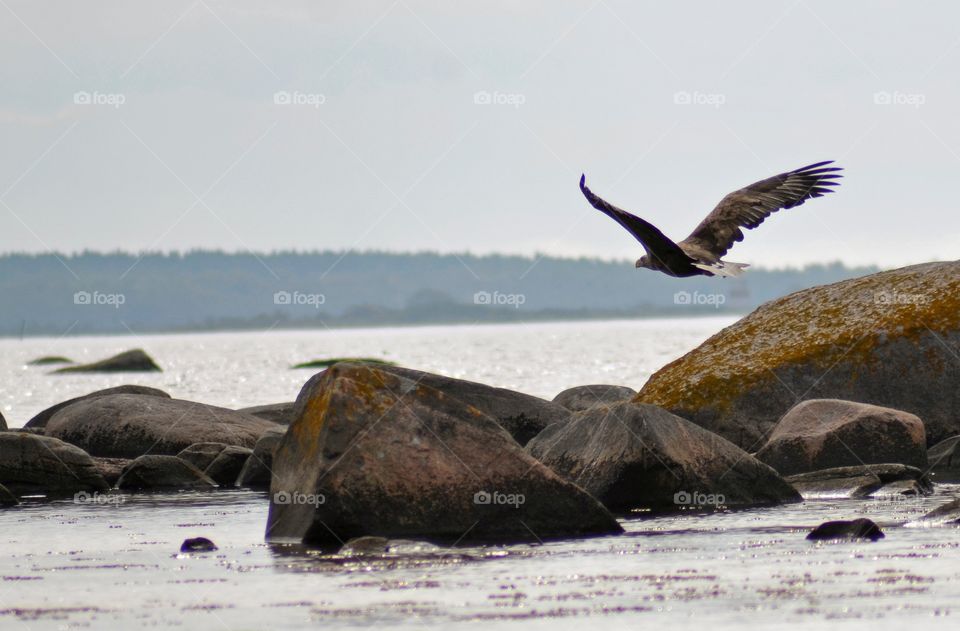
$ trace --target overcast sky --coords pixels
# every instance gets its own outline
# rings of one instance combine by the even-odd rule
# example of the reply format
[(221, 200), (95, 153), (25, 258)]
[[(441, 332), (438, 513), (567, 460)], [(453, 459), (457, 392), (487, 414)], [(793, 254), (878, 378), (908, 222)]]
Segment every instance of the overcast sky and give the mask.
[(775, 173), (831, 158), (847, 169), (839, 193), (775, 215), (729, 254), (731, 260), (773, 266), (829, 260), (890, 265), (960, 257), (960, 219), (955, 194), (960, 166), (960, 5), (954, 2), (827, 2), (804, 0), (740, 2), (531, 1), (519, 2), (223, 2), (192, 0), (156, 3), (0, 1), (0, 252), (220, 248), (228, 250), (323, 249), (424, 250), (637, 257), (641, 249), (619, 226), (588, 206), (576, 187), (582, 171), (595, 192), (652, 221), (678, 241), (729, 191)]

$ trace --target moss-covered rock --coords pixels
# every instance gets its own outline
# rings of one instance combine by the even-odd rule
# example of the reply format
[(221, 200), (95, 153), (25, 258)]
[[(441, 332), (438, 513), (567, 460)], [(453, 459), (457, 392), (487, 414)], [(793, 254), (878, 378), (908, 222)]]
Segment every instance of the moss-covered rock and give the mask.
[(148, 354), (141, 349), (135, 349), (101, 360), (87, 364), (69, 366), (57, 369), (51, 374), (80, 373), (123, 372), (158, 372), (162, 370)]
[(916, 265), (797, 292), (766, 304), (653, 375), (637, 396), (636, 401), (658, 405), (728, 438), (750, 452), (758, 448), (781, 416), (799, 401), (816, 398), (846, 399), (895, 408), (917, 415), (925, 422), (928, 445), (960, 432), (960, 261)]

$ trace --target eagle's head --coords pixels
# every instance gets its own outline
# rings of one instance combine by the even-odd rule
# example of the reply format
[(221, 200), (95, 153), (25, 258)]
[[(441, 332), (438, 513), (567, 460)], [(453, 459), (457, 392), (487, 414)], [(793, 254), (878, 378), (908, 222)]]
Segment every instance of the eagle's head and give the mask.
[(641, 268), (654, 269), (651, 264), (651, 262), (648, 256), (644, 255), (634, 263), (636, 268)]

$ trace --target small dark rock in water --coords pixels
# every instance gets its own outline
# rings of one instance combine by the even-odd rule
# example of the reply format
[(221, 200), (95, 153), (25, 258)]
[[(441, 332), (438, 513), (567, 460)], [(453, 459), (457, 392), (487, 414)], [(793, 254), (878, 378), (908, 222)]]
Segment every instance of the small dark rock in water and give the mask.
[(385, 554), (389, 551), (390, 540), (384, 537), (374, 536), (362, 536), (350, 540), (339, 550), (339, 554), (346, 556), (376, 555)]
[(147, 353), (140, 349), (135, 349), (92, 363), (65, 367), (53, 371), (54, 374), (85, 372), (150, 372), (162, 370)]
[(935, 509), (921, 517), (919, 521), (925, 525), (934, 524), (947, 525), (960, 524), (960, 498), (957, 498)]
[(834, 521), (826, 522), (818, 526), (807, 535), (806, 540), (865, 539), (876, 541), (885, 537), (877, 524), (871, 520), (864, 518), (860, 518), (850, 521)]
[(201, 552), (210, 552), (218, 550), (217, 546), (210, 540), (204, 537), (188, 538), (181, 544), (180, 553)]
[(367, 358), (361, 357), (357, 358), (344, 357), (338, 358), (320, 359), (299, 363), (292, 366), (293, 369), (314, 368), (327, 368), (337, 363), (345, 362), (354, 363), (364, 363), (380, 365), (395, 365), (394, 362), (375, 358)]
[(28, 362), (28, 365), (35, 366), (69, 363), (73, 363), (73, 360), (62, 356), (44, 356), (35, 359)]
[(27, 428), (43, 428), (54, 414), (60, 410), (74, 403), (99, 397), (117, 394), (134, 394), (160, 397), (169, 399), (170, 395), (160, 389), (137, 385), (123, 385), (96, 391), (58, 403), (38, 413), (23, 426)]
[(0, 507), (5, 507), (14, 506), (19, 504), (19, 499), (4, 486), (0, 483)]
[(600, 405), (610, 405), (622, 401), (630, 400), (638, 394), (631, 388), (624, 386), (595, 384), (574, 387), (563, 391), (554, 397), (553, 402), (575, 412), (584, 411)]
[(286, 426), (287, 426), (293, 421), (293, 410), (295, 402), (280, 403), (256, 406), (239, 409), (236, 411), (246, 414), (254, 416)]
[(247, 459), (254, 453), (248, 448), (233, 446), (228, 446), (220, 452), (214, 460), (205, 468), (204, 473), (222, 487), (234, 487)]
[(928, 462), (933, 475), (938, 482), (960, 482), (960, 435), (945, 439), (928, 449)]
[(216, 483), (193, 465), (175, 456), (161, 455), (144, 455), (135, 459), (126, 467), (117, 483), (117, 487), (121, 489), (163, 490), (187, 488), (192, 489), (206, 489), (217, 487)]

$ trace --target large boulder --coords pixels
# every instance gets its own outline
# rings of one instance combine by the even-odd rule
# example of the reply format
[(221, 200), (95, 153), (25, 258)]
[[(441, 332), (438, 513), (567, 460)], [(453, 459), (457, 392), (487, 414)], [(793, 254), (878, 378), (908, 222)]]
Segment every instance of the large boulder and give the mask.
[(259, 417), (287, 427), (293, 420), (292, 415), (295, 402), (285, 402), (283, 403), (269, 404), (244, 408), (237, 410), (238, 412)]
[(786, 480), (806, 499), (862, 498), (870, 496), (901, 495), (930, 495), (933, 491), (933, 484), (921, 469), (901, 464), (873, 464), (833, 468), (787, 476)]
[(141, 349), (133, 349), (108, 358), (91, 363), (64, 367), (54, 370), (52, 374), (102, 372), (154, 372), (162, 370), (146, 352)]
[(495, 420), (522, 446), (550, 424), (565, 421), (570, 417), (570, 411), (555, 403), (536, 397), (507, 389), (391, 365), (375, 365), (379, 369), (430, 387), (440, 391), (478, 409)]
[(629, 387), (613, 385), (594, 384), (570, 388), (560, 392), (552, 401), (574, 412), (585, 411), (597, 406), (614, 404), (618, 402), (631, 400), (637, 395), (636, 391)]
[(269, 540), (331, 545), (359, 536), (408, 537), (438, 540), (518, 541), (622, 532), (617, 522), (599, 502), (527, 455), (499, 422), (453, 395), (426, 384), (423, 379), (374, 365), (340, 363), (307, 381), (297, 400), (294, 420), (273, 457), (273, 480), (267, 534)]
[(146, 454), (175, 455), (190, 445), (200, 442), (216, 442), (252, 448), (262, 434), (277, 425), (269, 421), (222, 408), (189, 401), (131, 394), (121, 394), (99, 397), (75, 403), (57, 412), (47, 423), (46, 434), (82, 447), (93, 456), (104, 457), (133, 458)]
[(855, 402), (829, 399), (806, 400), (790, 409), (775, 427), (769, 438), (756, 455), (783, 475), (790, 475), (838, 467), (883, 463), (897, 463), (923, 468), (927, 465), (926, 440), (923, 422), (913, 414), (889, 408)]
[(246, 461), (236, 480), (236, 485), (241, 487), (256, 488), (270, 488), (272, 473), (272, 462), (274, 454), (285, 434), (286, 428), (278, 428), (267, 432), (261, 437), (253, 448), (253, 452)]
[(135, 459), (125, 467), (117, 483), (118, 489), (131, 490), (164, 490), (181, 489), (202, 490), (217, 487), (216, 483), (193, 465), (175, 456), (163, 455), (144, 455)]
[(82, 491), (105, 491), (110, 487), (99, 473), (91, 457), (81, 449), (54, 438), (18, 432), (1, 432), (0, 437), (0, 483), (17, 496), (29, 495), (66, 496)]
[(79, 401), (115, 394), (136, 394), (169, 398), (169, 394), (159, 389), (137, 385), (123, 385), (96, 391), (58, 403), (38, 413), (25, 424), (24, 428), (44, 428), (51, 417), (61, 409)]
[(772, 469), (725, 439), (655, 406), (622, 402), (612, 406), (596, 408), (576, 415), (567, 424), (550, 427), (528, 444), (527, 449), (530, 454), (568, 480), (580, 486), (615, 512), (635, 509), (670, 510), (683, 508), (763, 505), (800, 500), (798, 493)]
[(637, 401), (659, 405), (733, 441), (749, 451), (756, 450), (779, 419), (800, 400), (816, 398), (850, 399), (906, 411), (924, 419), (929, 445), (960, 432), (960, 360), (960, 261), (917, 265), (801, 291), (767, 303), (653, 375), (639, 392)]
[(928, 453), (928, 460), (930, 469), (938, 482), (960, 482), (960, 434), (946, 439), (929, 448)]

